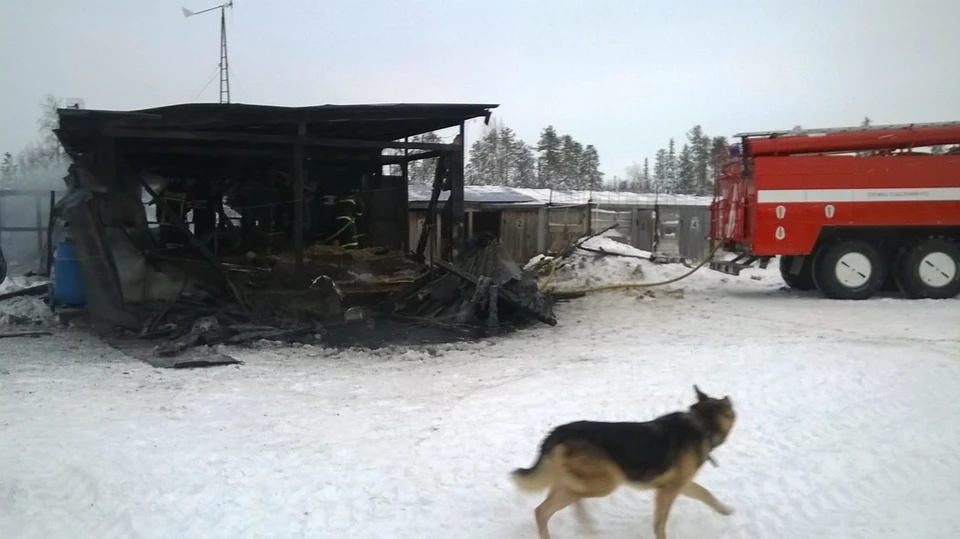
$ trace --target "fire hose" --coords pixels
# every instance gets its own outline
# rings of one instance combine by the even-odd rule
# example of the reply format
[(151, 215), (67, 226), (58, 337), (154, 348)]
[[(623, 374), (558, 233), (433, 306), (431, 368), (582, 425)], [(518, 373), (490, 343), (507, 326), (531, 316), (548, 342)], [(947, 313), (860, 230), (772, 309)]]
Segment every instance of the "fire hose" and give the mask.
[[(712, 260), (715, 255), (720, 249), (722, 244), (718, 242), (707, 256), (687, 272), (679, 276), (666, 280), (657, 282), (637, 283), (624, 283), (610, 284), (559, 291), (565, 294), (584, 294), (594, 292), (619, 289), (649, 288), (668, 285), (683, 280), (696, 272)], [(546, 289), (555, 276), (556, 265), (555, 260), (550, 259), (550, 270), (545, 281), (540, 285), (539, 289), (543, 292), (552, 292)]]

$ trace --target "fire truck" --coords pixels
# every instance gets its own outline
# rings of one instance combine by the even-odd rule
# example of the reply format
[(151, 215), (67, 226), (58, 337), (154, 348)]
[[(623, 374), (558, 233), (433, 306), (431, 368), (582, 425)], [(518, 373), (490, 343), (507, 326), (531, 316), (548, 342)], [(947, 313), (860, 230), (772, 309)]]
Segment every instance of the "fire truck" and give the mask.
[(960, 145), (944, 151), (947, 146), (960, 144), (960, 122), (800, 130), (737, 134), (739, 142), (729, 147), (729, 156), (715, 185), (710, 238), (736, 257), (730, 260), (710, 262), (711, 269), (734, 275), (754, 264), (765, 267), (778, 256), (781, 275), (788, 286), (802, 290), (817, 290), (830, 299), (867, 300), (880, 290), (899, 291), (909, 298), (951, 298), (960, 295)]

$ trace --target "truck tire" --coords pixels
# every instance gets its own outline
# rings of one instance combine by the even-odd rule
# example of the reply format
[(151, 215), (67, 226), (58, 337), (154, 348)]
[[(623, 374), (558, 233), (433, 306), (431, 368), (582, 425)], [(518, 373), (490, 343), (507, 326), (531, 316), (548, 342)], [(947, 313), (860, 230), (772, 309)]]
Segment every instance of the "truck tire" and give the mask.
[(883, 257), (879, 250), (870, 243), (858, 240), (840, 240), (823, 246), (818, 251), (813, 264), (813, 277), (818, 289), (829, 299), (862, 300), (872, 297), (883, 285), (887, 272)]
[(948, 299), (960, 295), (960, 249), (957, 244), (944, 238), (935, 237), (922, 240), (907, 247), (901, 254), (894, 267), (897, 283), (906, 297), (913, 299), (927, 298), (932, 299)]
[(810, 256), (805, 257), (802, 263), (798, 274), (790, 273), (791, 267), (797, 257), (788, 255), (786, 256), (780, 256), (779, 267), (782, 278), (789, 288), (805, 291), (814, 290), (816, 287), (813, 277), (812, 265)]

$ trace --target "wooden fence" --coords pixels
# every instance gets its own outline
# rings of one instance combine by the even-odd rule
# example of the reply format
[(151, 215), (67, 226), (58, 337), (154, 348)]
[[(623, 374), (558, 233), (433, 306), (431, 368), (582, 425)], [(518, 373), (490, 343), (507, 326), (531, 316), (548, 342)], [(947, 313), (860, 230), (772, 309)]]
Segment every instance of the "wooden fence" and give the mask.
[[(480, 231), (481, 215), (485, 216), (482, 222), (490, 224), (490, 217), (499, 222), (498, 234), (505, 248), (516, 261), (522, 263), (539, 254), (560, 252), (586, 234), (598, 232), (616, 224), (616, 228), (607, 231), (604, 235), (646, 251), (677, 255), (692, 260), (700, 260), (709, 253), (710, 243), (708, 239), (710, 208), (700, 206), (661, 207), (658, 221), (653, 207), (605, 208), (582, 204), (565, 206), (534, 206), (498, 207), (467, 210), (468, 232), (473, 235)], [(425, 220), (424, 210), (410, 210), (410, 245), (415, 245)], [(440, 217), (437, 227), (441, 228), (445, 225)], [(438, 246), (433, 244), (434, 252), (438, 252)]]
[(697, 206), (660, 208), (660, 220), (656, 219), (655, 209), (642, 207), (608, 209), (583, 205), (561, 208), (547, 208), (548, 221), (546, 246), (540, 252), (559, 252), (585, 234), (598, 232), (617, 225), (603, 235), (646, 251), (656, 251), (667, 254), (675, 254), (691, 260), (702, 260), (710, 251), (709, 230), (710, 208)]

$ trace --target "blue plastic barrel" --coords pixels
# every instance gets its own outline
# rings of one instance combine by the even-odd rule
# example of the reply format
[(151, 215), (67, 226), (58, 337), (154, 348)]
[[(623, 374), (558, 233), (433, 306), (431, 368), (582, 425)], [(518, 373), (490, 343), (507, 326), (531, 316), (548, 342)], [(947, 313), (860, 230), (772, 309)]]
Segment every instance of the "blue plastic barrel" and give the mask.
[(76, 249), (71, 241), (62, 241), (57, 247), (54, 258), (53, 298), (56, 303), (69, 306), (83, 306), (86, 302), (85, 286), (81, 272)]

